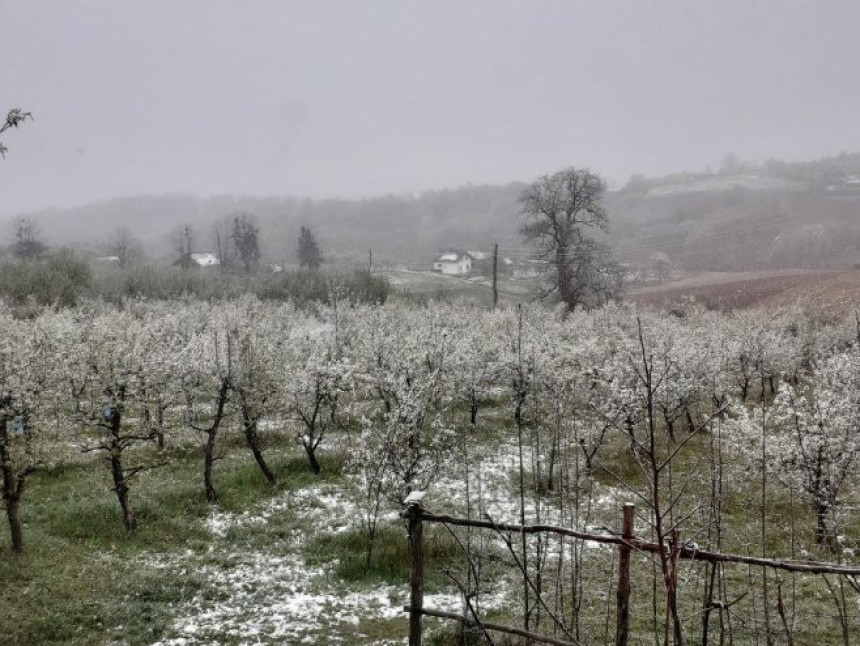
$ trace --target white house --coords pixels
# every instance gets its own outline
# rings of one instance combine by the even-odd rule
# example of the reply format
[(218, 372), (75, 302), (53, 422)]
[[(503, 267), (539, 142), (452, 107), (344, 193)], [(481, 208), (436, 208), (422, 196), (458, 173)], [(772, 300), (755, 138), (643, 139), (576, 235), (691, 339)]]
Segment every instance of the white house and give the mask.
[(470, 273), (473, 267), (473, 258), (468, 252), (452, 251), (439, 252), (433, 264), (433, 269), (447, 275), (462, 275)]
[(216, 266), (220, 266), (220, 261), (217, 255), (213, 253), (193, 253), (189, 255), (191, 259), (197, 266), (202, 268)]

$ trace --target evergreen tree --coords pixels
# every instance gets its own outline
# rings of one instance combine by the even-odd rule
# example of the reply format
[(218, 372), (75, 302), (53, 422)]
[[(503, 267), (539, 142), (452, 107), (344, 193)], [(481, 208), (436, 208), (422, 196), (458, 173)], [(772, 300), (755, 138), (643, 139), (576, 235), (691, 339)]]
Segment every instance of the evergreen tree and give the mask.
[(301, 268), (306, 268), (315, 272), (323, 261), (319, 246), (310, 228), (303, 225), (302, 224), (298, 244), (298, 255)]
[(259, 259), (260, 255), (258, 238), (259, 234), (259, 228), (253, 224), (247, 214), (243, 213), (234, 218), (232, 237), (236, 251), (237, 251), (244, 270), (247, 272), (252, 270), (256, 265)]

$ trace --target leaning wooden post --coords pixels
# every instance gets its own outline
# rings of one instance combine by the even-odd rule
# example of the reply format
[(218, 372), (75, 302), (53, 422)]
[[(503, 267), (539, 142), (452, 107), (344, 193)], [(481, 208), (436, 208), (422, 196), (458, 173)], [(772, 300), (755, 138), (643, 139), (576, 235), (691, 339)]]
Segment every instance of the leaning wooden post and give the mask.
[(617, 615), (616, 646), (627, 646), (628, 642), (629, 628), (630, 567), (631, 551), (630, 542), (634, 535), (633, 531), (635, 508), (634, 503), (626, 503), (623, 508), (622, 538), (625, 542), (619, 547), (619, 574), (617, 590)]
[(420, 646), (422, 630), (421, 621), (423, 606), (424, 583), (423, 578), (423, 535), (422, 518), (423, 506), (422, 502), (425, 492), (421, 491), (414, 491), (405, 499), (406, 515), (408, 519), (409, 545), (411, 557), (411, 566), (409, 620), (409, 646)]

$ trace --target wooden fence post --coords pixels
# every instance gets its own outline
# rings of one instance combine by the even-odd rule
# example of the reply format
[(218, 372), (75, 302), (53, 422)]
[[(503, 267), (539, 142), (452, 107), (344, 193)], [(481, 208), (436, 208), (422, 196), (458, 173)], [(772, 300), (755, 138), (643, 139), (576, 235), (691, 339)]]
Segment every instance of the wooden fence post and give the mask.
[(423, 605), (424, 582), (423, 577), (423, 531), (422, 520), (423, 506), (422, 502), (425, 492), (421, 491), (411, 492), (405, 501), (406, 508), (406, 515), (408, 519), (409, 545), (411, 560), (409, 623), (409, 646), (421, 646), (422, 627), (421, 620)]
[(634, 536), (633, 531), (635, 508), (634, 503), (626, 503), (623, 508), (622, 537), (626, 542), (619, 547), (619, 576), (617, 590), (617, 613), (616, 646), (627, 646), (629, 633), (629, 609), (631, 548), (629, 542)]
[(492, 283), (493, 305), (493, 310), (496, 309), (498, 302), (498, 284), (497, 280), (498, 276), (498, 243), (495, 243), (493, 253), (493, 266)]

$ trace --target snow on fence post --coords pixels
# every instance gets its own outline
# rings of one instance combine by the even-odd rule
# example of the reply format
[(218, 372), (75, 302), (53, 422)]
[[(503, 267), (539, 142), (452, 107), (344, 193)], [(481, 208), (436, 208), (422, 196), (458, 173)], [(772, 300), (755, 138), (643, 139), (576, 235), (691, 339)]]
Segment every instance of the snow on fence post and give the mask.
[(409, 545), (411, 557), (411, 564), (409, 620), (409, 646), (420, 646), (422, 633), (421, 618), (423, 610), (423, 595), (424, 591), (423, 570), (423, 533), (422, 520), (424, 491), (414, 491), (408, 495), (404, 503), (406, 507), (405, 515), (408, 519)]
[(630, 541), (634, 538), (633, 531), (635, 508), (634, 503), (626, 503), (623, 508), (622, 531), (621, 537), (625, 542), (619, 546), (619, 574), (617, 590), (617, 613), (616, 646), (627, 646), (628, 642), (629, 628), (630, 565), (631, 551)]

